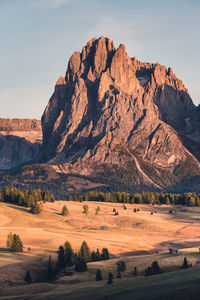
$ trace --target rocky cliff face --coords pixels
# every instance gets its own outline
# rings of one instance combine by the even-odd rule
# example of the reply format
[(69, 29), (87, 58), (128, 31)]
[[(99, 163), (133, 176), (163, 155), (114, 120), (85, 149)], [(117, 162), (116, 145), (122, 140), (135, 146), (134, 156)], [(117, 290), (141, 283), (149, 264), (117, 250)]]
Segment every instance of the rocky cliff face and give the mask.
[(23, 119), (0, 119), (0, 169), (9, 169), (17, 167), (25, 163), (31, 162), (35, 160), (38, 154), (39, 150), (42, 140), (42, 134), (41, 123), (39, 120)]
[(82, 52), (75, 52), (70, 58), (65, 78), (60, 78), (57, 83), (53, 94), (46, 108), (42, 118), (43, 142), (39, 157), (40, 161), (51, 163), (58, 172), (81, 174), (108, 181), (110, 179), (133, 186), (139, 185), (157, 188), (162, 188), (166, 186), (173, 186), (188, 178), (200, 175), (199, 163), (192, 148), (188, 151), (185, 137), (189, 134), (192, 141), (192, 135), (197, 128), (196, 108), (182, 82), (174, 75), (172, 70), (158, 64), (141, 63), (135, 58), (131, 58), (127, 55), (125, 46), (121, 44), (116, 50), (112, 40), (102, 37), (98, 39), (92, 39), (83, 47)]

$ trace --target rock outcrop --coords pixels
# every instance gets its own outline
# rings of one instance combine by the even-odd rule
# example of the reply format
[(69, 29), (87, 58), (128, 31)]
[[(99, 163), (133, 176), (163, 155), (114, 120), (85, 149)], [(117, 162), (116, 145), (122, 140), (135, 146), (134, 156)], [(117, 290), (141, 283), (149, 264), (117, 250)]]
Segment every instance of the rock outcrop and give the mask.
[(83, 47), (82, 52), (75, 52), (70, 58), (65, 78), (59, 78), (55, 90), (46, 108), (42, 118), (43, 142), (39, 156), (40, 161), (51, 163), (58, 172), (78, 174), (89, 176), (103, 180), (118, 180), (132, 186), (138, 185), (159, 188), (175, 185), (185, 178), (200, 175), (199, 163), (196, 157), (186, 147), (181, 136), (192, 135), (197, 125), (192, 121), (197, 109), (194, 105), (187, 90), (181, 81), (173, 73), (172, 69), (157, 64), (143, 63), (134, 58), (128, 57), (125, 46), (121, 44), (116, 50), (112, 40), (102, 37), (98, 39), (92, 39)]
[(18, 167), (25, 163), (29, 163), (36, 160), (42, 140), (42, 132), (41, 123), (39, 120), (25, 119), (2, 119), (1, 117), (0, 122), (0, 169), (9, 169)]

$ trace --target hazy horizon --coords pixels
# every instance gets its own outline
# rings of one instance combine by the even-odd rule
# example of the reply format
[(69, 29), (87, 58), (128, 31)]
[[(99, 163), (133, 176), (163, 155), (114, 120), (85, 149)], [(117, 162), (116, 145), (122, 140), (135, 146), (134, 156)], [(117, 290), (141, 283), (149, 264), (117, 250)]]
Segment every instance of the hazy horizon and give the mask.
[(55, 84), (59, 76), (65, 76), (68, 60), (74, 51), (80, 51), (87, 41), (94, 37), (106, 36), (113, 40), (117, 48), (120, 43), (125, 44), (129, 57), (135, 56), (138, 60), (150, 62), (157, 62), (168, 67), (172, 67), (173, 71), (183, 82), (188, 90), (195, 105), (200, 104), (200, 87), (199, 83), (200, 75), (199, 49), (200, 45), (200, 2), (196, 0), (171, 0), (167, 2), (155, 0), (126, 0), (122, 1), (116, 0), (107, 1), (103, 0), (28, 0), (0, 0), (0, 21), (1, 43), (0, 53), (1, 57), (0, 80), (0, 102), (1, 118), (40, 118), (54, 90)]

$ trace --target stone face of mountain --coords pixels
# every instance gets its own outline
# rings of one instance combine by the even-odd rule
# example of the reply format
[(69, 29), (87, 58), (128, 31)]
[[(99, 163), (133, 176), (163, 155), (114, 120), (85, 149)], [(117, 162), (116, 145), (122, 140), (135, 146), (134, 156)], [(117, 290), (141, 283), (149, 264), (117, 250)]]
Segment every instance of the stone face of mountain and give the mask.
[(0, 119), (0, 169), (9, 169), (17, 167), (25, 163), (31, 162), (35, 160), (38, 154), (39, 150), (42, 140), (42, 134), (41, 123), (39, 120), (23, 119)]
[(82, 52), (75, 52), (70, 58), (65, 78), (59, 78), (52, 96), (46, 108), (42, 118), (43, 142), (39, 156), (39, 161), (51, 163), (58, 172), (78, 174), (106, 180), (112, 179), (132, 186), (137, 185), (159, 188), (166, 186), (174, 186), (184, 179), (200, 175), (199, 163), (195, 155), (193, 146), (189, 151), (185, 137), (190, 136), (190, 140), (194, 141), (192, 136), (197, 128), (196, 116), (197, 110), (181, 80), (174, 75), (172, 69), (157, 64), (143, 63), (134, 58), (128, 56), (125, 48), (122, 44), (116, 49), (112, 41), (106, 38), (102, 37), (98, 39), (92, 39), (83, 47)]

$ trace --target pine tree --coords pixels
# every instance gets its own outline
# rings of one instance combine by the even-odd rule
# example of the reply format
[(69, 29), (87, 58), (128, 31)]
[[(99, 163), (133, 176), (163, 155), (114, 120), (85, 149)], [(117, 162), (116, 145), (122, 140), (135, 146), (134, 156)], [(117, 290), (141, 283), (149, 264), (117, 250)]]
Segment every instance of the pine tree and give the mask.
[(97, 269), (96, 274), (96, 281), (100, 281), (103, 280), (101, 271), (99, 270), (101, 269)]
[(40, 204), (36, 202), (37, 203), (31, 204), (31, 207), (30, 212), (34, 214), (40, 214), (42, 210), (42, 208), (41, 204)]
[(151, 266), (152, 270), (152, 274), (160, 274), (161, 273), (161, 269), (157, 261), (154, 261)]
[(98, 214), (100, 211), (100, 207), (99, 206), (96, 208), (95, 215), (99, 215)]
[(109, 271), (107, 284), (112, 284), (113, 282), (113, 274), (110, 272)]
[(65, 267), (65, 257), (64, 248), (63, 246), (59, 246), (59, 248), (57, 252), (58, 260), (59, 269), (61, 270), (62, 269)]
[(117, 273), (116, 278), (120, 279), (121, 277), (121, 273), (118, 269)]
[(77, 272), (82, 272), (87, 271), (87, 265), (85, 260), (79, 256), (75, 264), (74, 270)]
[(68, 266), (72, 266), (73, 264), (74, 253), (70, 243), (67, 240), (64, 245), (65, 262), (65, 265)]
[(84, 262), (89, 262), (91, 259), (91, 254), (90, 249), (86, 242), (87, 241), (83, 241), (83, 242), (80, 249), (79, 254), (80, 257), (86, 261)]
[(23, 245), (21, 240), (20, 239), (19, 235), (14, 234), (13, 237), (13, 242), (11, 247), (11, 251), (14, 252), (23, 252)]
[(87, 204), (84, 204), (83, 207), (83, 214), (87, 215), (89, 211), (89, 208)]
[(24, 279), (26, 283), (27, 282), (29, 284), (33, 283), (32, 282), (32, 279), (29, 271), (27, 270), (26, 274)]
[(126, 271), (126, 263), (123, 261), (121, 260), (117, 262), (117, 271), (123, 272)]
[(137, 268), (135, 265), (133, 272), (133, 275), (136, 276), (138, 275)]
[(11, 231), (8, 235), (7, 240), (7, 246), (10, 250), (13, 244), (13, 236), (14, 236)]
[(62, 215), (65, 216), (69, 214), (69, 211), (66, 205), (64, 205), (62, 209)]
[(93, 250), (91, 253), (91, 261), (94, 261), (92, 262), (97, 261), (97, 256), (95, 251)]
[(109, 252), (107, 248), (103, 248), (102, 251), (101, 256), (102, 260), (108, 260), (109, 258)]
[(97, 261), (101, 261), (102, 259), (99, 249), (97, 247), (96, 256)]
[(153, 274), (152, 269), (153, 268), (149, 267), (145, 269), (145, 276), (151, 276)]
[(184, 269), (189, 268), (188, 262), (186, 257), (184, 257), (183, 266)]
[(54, 273), (53, 269), (51, 256), (50, 255), (48, 260), (47, 275), (47, 280), (48, 282), (52, 280)]

